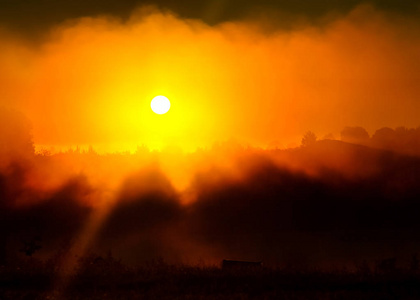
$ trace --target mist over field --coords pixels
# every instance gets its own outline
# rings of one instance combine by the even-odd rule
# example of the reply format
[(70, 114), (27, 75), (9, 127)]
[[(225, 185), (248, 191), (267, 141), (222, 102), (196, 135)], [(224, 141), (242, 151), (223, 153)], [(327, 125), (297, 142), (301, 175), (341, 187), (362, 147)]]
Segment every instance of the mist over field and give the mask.
[[(161, 259), (167, 262), (194, 264), (199, 262), (212, 265), (226, 258), (264, 262), (269, 265), (317, 266), (327, 268), (334, 266), (354, 267), (359, 261), (399, 257), (401, 264), (406, 264), (419, 247), (418, 231), (420, 224), (417, 214), (419, 208), (420, 150), (419, 129), (385, 128), (378, 130), (371, 137), (362, 127), (347, 127), (342, 130), (341, 140), (326, 139), (320, 140), (311, 132), (305, 134), (299, 147), (287, 149), (265, 149), (241, 146), (233, 141), (215, 144), (212, 148), (187, 153), (177, 150), (151, 151), (140, 147), (136, 153), (97, 154), (93, 149), (85, 150), (75, 149), (57, 153), (35, 153), (29, 127), (21, 114), (10, 110), (1, 112), (8, 116), (7, 125), (15, 133), (9, 136), (5, 130), (1, 136), (0, 170), (1, 228), (1, 262), (6, 264), (29, 255), (45, 261), (60, 252), (79, 257), (91, 252), (103, 255), (109, 252), (129, 265), (140, 265), (152, 260)], [(28, 251), (32, 244), (33, 252)]]

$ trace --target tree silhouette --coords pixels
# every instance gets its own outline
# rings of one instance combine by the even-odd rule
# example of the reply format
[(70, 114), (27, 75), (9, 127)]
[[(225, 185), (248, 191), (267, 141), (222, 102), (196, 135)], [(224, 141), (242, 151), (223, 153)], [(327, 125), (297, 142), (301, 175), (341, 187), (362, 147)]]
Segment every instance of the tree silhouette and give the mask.
[(34, 153), (34, 146), (32, 138), (30, 123), (26, 117), (18, 111), (0, 106), (0, 155), (2, 159), (7, 158), (12, 158), (23, 157), (30, 158)]
[(312, 131), (307, 131), (303, 137), (301, 142), (303, 147), (306, 147), (312, 145), (316, 142), (317, 138), (317, 136)]
[(388, 127), (384, 127), (377, 130), (376, 131), (373, 135), (371, 140), (373, 145), (373, 146), (388, 149), (392, 149), (393, 147), (397, 142), (397, 136), (395, 130), (392, 129)]
[(368, 143), (370, 138), (368, 132), (362, 127), (345, 127), (341, 132), (341, 140), (345, 142), (357, 144), (366, 144)]

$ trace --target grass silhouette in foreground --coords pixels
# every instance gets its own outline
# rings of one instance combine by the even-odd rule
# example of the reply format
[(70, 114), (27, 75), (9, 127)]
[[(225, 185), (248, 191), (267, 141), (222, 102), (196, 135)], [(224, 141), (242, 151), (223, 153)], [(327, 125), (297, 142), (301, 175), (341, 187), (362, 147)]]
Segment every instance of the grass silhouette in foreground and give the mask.
[(77, 272), (70, 279), (65, 289), (58, 291), (56, 289), (58, 270), (51, 262), (43, 262), (32, 258), (0, 268), (0, 299), (420, 299), (420, 272), (413, 266), (398, 268), (386, 261), (380, 261), (373, 265), (366, 263), (359, 265), (355, 271), (344, 270), (324, 271), (313, 269), (300, 270), (271, 267), (223, 270), (218, 266), (209, 267), (202, 266), (170, 265), (160, 261), (154, 261), (139, 267), (129, 267), (114, 259), (111, 255), (104, 257), (91, 254), (79, 260)]

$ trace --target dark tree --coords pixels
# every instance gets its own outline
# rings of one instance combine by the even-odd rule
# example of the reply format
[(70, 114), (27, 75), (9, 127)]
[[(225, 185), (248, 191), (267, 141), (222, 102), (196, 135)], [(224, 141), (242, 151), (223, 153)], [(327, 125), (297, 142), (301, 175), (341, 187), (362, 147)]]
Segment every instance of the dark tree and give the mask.
[(397, 136), (396, 131), (392, 129), (387, 127), (384, 127), (379, 129), (373, 134), (372, 138), (372, 142), (373, 146), (381, 148), (390, 149), (394, 148), (394, 146), (397, 142)]
[(317, 140), (317, 136), (312, 131), (307, 131), (303, 137), (301, 142), (303, 147), (306, 147), (315, 144), (315, 143)]
[(345, 142), (357, 144), (366, 144), (368, 143), (370, 138), (368, 132), (362, 127), (345, 127), (341, 132), (341, 140)]

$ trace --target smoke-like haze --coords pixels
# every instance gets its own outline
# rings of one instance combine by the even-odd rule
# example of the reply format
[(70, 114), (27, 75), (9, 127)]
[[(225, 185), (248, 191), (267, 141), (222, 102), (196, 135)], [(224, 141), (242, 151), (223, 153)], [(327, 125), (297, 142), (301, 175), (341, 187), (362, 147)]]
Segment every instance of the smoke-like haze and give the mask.
[[(71, 259), (90, 251), (105, 253), (109, 250), (126, 262), (137, 263), (160, 257), (172, 262), (217, 262), (224, 258), (255, 260), (285, 264), (318, 264), (351, 263), (357, 260), (397, 255), (407, 257), (419, 249), (418, 229), (420, 150), (419, 116), (420, 110), (420, 28), (417, 19), (368, 6), (358, 6), (349, 12), (322, 15), (315, 19), (292, 22), (286, 28), (279, 16), (263, 20), (257, 17), (209, 25), (201, 20), (181, 18), (172, 13), (149, 7), (139, 8), (126, 19), (111, 16), (68, 19), (36, 39), (19, 37), (6, 28), (0, 33), (0, 265), (24, 254), (46, 259), (62, 252), (68, 253), (62, 265), (71, 265)], [(158, 117), (150, 109), (150, 100), (159, 93), (171, 99), (171, 111)], [(306, 133), (301, 147), (279, 150), (291, 143), (298, 143), (308, 129), (320, 136), (341, 136), (341, 140), (324, 139), (317, 142), (314, 133)], [(278, 146), (274, 151), (258, 146)]]
[[(419, 207), (420, 134), (414, 129), (379, 129), (374, 136), (359, 140), (367, 146), (335, 140), (324, 140), (308, 142), (302, 147), (284, 150), (264, 150), (253, 148), (244, 148), (232, 142), (188, 154), (166, 151), (154, 153), (141, 148), (134, 154), (114, 154), (100, 155), (92, 151), (73, 150), (52, 155), (47, 153), (36, 155), (30, 151), (10, 156), (2, 154), (2, 167), (0, 171), (1, 226), (0, 263), (11, 263), (20, 256), (31, 255), (44, 260), (56, 257), (55, 262), (67, 268), (74, 266), (74, 258), (89, 252), (104, 254), (110, 251), (126, 263), (135, 264), (161, 258), (172, 263), (217, 263), (224, 258), (247, 260), (262, 260), (268, 265), (272, 263), (297, 266), (318, 265), (324, 267), (339, 265), (352, 266), (363, 259), (377, 259), (392, 256), (406, 259), (419, 250), (420, 244), (417, 233), (420, 227), (417, 215)], [(417, 146), (407, 155), (383, 149), (383, 141), (390, 141), (389, 137), (394, 137), (394, 144), (387, 144), (388, 148), (403, 149), (401, 141)], [(359, 127), (343, 129), (343, 138), (353, 135), (353, 143), (363, 129)], [(26, 123), (21, 116), (11, 114), (8, 122), (15, 129)], [(20, 137), (13, 140), (20, 144), (32, 144), (27, 130), (22, 130)]]
[[(148, 8), (139, 9), (126, 21), (111, 17), (98, 17), (78, 19), (66, 22), (52, 30), (41, 43), (35, 45), (2, 34), (0, 61), (2, 65), (0, 72), (1, 103), (15, 108), (25, 114), (32, 123), (35, 144), (59, 148), (78, 145), (92, 145), (101, 151), (130, 150), (141, 144), (157, 149), (170, 145), (191, 151), (200, 146), (210, 146), (213, 142), (233, 138), (252, 145), (268, 145), (274, 142), (281, 147), (298, 141), (304, 132), (310, 129), (322, 136), (331, 132), (336, 135), (345, 126), (359, 125), (371, 132), (383, 126), (418, 126), (420, 59), (419, 25), (416, 19), (380, 11), (368, 6), (359, 6), (347, 14), (326, 18), (322, 21), (302, 23), (287, 30), (274, 27), (275, 21), (251, 21), (231, 22), (210, 26), (198, 20), (182, 19), (170, 13)], [(164, 94), (172, 101), (172, 110), (163, 118), (155, 118), (149, 107), (150, 100), (157, 94)]]

